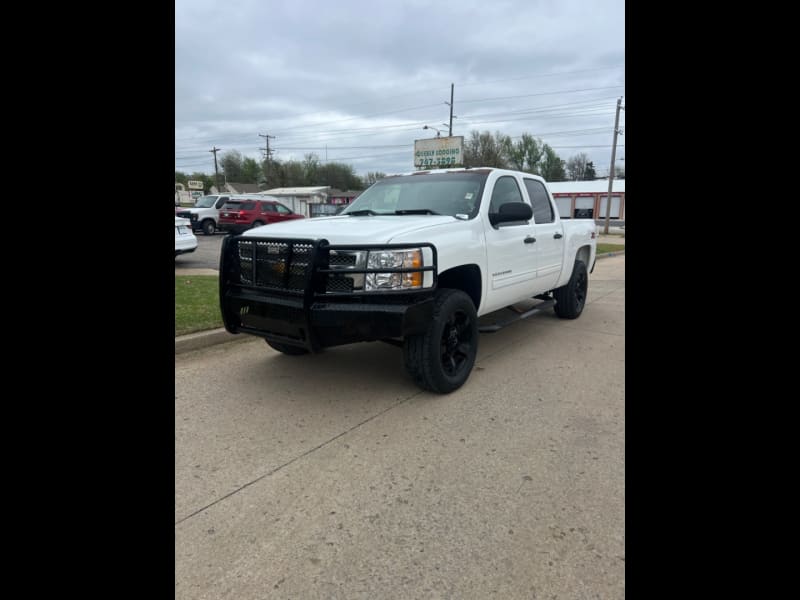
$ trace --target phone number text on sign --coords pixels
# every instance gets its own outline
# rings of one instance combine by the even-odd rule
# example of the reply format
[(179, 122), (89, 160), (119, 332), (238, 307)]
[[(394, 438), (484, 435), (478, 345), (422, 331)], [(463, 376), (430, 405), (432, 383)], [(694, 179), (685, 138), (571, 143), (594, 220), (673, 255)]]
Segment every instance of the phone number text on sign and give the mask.
[(418, 158), (417, 161), (418, 166), (446, 166), (458, 164), (457, 163), (456, 157), (449, 157), (427, 158)]

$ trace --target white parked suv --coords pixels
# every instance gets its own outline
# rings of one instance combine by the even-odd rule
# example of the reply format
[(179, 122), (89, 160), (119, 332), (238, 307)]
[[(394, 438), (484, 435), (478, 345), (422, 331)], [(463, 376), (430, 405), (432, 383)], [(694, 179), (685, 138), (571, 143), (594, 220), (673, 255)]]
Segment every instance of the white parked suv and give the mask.
[(226, 202), (231, 199), (231, 194), (213, 194), (200, 197), (197, 201), (194, 207), (176, 211), (176, 216), (190, 219), (193, 231), (202, 230), (205, 235), (212, 235), (217, 229), (218, 225), (219, 211)]
[(198, 241), (192, 231), (190, 220), (183, 218), (175, 217), (175, 257), (181, 254), (194, 252), (198, 245)]

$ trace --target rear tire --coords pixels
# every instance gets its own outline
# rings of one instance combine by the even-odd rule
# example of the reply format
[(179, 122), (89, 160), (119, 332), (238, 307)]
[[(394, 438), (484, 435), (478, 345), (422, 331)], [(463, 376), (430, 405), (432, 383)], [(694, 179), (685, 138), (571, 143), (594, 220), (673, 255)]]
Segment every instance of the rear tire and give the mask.
[(405, 365), (407, 370), (418, 386), (426, 390), (438, 393), (449, 393), (461, 387), (469, 377), (476, 358), (478, 345), (478, 327), (476, 310), (470, 297), (461, 290), (443, 289), (436, 293), (433, 318), (426, 332), (406, 338), (403, 346)]
[(255, 221), (252, 226), (252, 228), (255, 228), (264, 225), (264, 222), (260, 221)]
[(278, 342), (274, 342), (269, 340), (265, 340), (269, 346), (277, 351), (287, 355), (300, 356), (298, 355), (308, 354), (308, 350), (300, 347), (282, 343)]
[(214, 221), (209, 219), (203, 221), (201, 226), (202, 230), (205, 235), (213, 235), (216, 229)]
[(572, 274), (569, 281), (566, 285), (554, 290), (553, 293), (556, 303), (554, 309), (557, 316), (563, 319), (574, 319), (580, 316), (585, 306), (588, 286), (588, 276), (586, 266), (584, 262), (577, 260), (574, 265)]

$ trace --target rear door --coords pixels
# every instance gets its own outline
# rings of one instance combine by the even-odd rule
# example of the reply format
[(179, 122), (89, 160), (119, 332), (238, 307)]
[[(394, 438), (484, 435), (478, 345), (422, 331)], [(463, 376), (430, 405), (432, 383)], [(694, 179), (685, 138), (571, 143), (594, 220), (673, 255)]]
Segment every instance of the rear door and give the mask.
[(258, 202), (261, 206), (258, 219), (263, 221), (268, 224), (278, 221), (278, 214), (275, 209), (275, 204), (268, 202)]
[(559, 218), (555, 212), (554, 206), (544, 185), (541, 181), (526, 177), (522, 179), (533, 207), (535, 247), (537, 258), (536, 281), (536, 293), (542, 293), (553, 289), (560, 276), (564, 252), (565, 237), (563, 235), (563, 228)]

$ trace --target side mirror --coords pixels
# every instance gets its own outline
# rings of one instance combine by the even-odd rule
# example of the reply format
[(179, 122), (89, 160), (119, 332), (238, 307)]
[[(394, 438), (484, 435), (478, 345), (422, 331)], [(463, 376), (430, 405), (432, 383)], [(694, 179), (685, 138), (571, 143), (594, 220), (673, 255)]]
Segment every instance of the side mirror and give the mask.
[(498, 213), (489, 213), (489, 219), (492, 226), (496, 226), (501, 223), (508, 222), (522, 222), (529, 221), (533, 215), (531, 206), (523, 202), (510, 202), (500, 206)]

